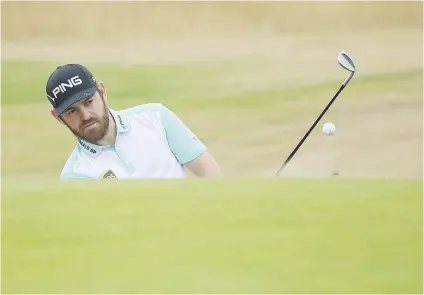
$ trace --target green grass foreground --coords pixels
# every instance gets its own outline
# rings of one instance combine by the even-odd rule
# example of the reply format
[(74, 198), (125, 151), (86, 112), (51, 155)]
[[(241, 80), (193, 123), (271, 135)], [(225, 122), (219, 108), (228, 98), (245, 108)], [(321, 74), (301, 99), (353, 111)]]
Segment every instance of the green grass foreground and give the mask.
[(422, 181), (317, 179), (313, 180), (193, 180), (182, 181), (40, 182), (3, 181), (2, 204), (2, 293), (387, 293), (422, 293)]

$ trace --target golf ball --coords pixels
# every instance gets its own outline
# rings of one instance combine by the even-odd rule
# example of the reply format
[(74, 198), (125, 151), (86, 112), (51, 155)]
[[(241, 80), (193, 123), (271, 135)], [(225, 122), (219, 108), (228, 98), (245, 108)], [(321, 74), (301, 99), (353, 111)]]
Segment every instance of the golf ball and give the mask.
[(331, 136), (332, 135), (336, 132), (335, 131), (336, 128), (334, 124), (330, 122), (328, 122), (324, 124), (322, 129), (324, 134)]

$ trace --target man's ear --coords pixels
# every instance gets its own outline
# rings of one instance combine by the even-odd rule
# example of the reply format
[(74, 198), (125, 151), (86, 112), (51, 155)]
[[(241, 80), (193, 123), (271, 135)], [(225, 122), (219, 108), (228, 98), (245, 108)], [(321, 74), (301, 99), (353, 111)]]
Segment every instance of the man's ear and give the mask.
[(106, 104), (108, 103), (108, 99), (107, 94), (104, 83), (102, 82), (101, 81), (98, 85), (99, 90), (100, 90)]
[(54, 108), (52, 108), (51, 111), (52, 116), (58, 121), (62, 124), (64, 124), (62, 120), (57, 114)]

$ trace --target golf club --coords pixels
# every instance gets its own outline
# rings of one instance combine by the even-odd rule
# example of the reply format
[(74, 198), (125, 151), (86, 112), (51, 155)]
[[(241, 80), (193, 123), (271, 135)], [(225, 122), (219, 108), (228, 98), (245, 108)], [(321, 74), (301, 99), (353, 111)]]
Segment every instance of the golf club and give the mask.
[(346, 52), (343, 51), (338, 54), (338, 61), (339, 65), (345, 69), (350, 72), (348, 77), (344, 81), (339, 89), (325, 108), (318, 117), (310, 128), (285, 161), (276, 172), (277, 177), (285, 166), (286, 166), (296, 153), (306, 139), (330, 107), (336, 99), (340, 93), (347, 85), (353, 76), (356, 70), (355, 65), (352, 59)]

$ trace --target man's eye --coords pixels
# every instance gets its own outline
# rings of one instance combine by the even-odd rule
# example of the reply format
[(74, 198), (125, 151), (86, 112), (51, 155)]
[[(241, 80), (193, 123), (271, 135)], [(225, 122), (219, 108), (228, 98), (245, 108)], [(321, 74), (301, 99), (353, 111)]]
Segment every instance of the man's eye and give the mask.
[(73, 109), (70, 110), (66, 113), (71, 114), (72, 114), (76, 111)]
[(86, 104), (91, 104), (93, 100), (91, 99), (90, 99), (86, 101)]

